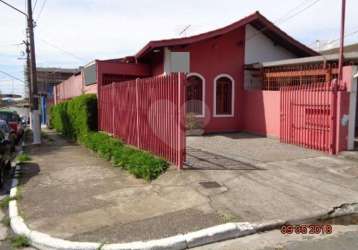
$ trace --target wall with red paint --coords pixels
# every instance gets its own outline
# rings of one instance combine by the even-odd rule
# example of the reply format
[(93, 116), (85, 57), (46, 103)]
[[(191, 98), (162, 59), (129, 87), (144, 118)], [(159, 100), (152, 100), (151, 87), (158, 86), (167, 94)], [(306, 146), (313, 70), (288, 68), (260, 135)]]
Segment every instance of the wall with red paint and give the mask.
[[(243, 77), (244, 55), (244, 49), (245, 29), (241, 28), (219, 37), (203, 41), (189, 45), (183, 48), (181, 47), (171, 48), (171, 51), (178, 52), (190, 52), (190, 73), (200, 73), (205, 79), (206, 84), (205, 89), (205, 103), (207, 107), (204, 121), (205, 125), (205, 133), (216, 132), (220, 132), (239, 131), (243, 126), (243, 121), (242, 116), (244, 110), (243, 101)], [(234, 113), (233, 117), (213, 117), (214, 83), (215, 77), (221, 74), (228, 74), (235, 80)], [(163, 73), (163, 56), (160, 60), (152, 60), (155, 64), (152, 66), (154, 74), (158, 75)]]
[(279, 138), (280, 134), (280, 91), (269, 91), (251, 90), (249, 91), (245, 91), (244, 100), (244, 104), (243, 104), (246, 108), (243, 114), (244, 125), (243, 129), (244, 131), (264, 136), (268, 136), (272, 137)]

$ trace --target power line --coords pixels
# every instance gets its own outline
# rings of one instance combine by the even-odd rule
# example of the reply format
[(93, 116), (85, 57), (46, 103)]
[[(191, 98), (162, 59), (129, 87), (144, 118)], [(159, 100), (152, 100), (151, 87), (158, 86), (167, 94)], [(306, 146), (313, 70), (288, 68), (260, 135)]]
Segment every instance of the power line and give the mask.
[(280, 22), (282, 25), (282, 23), (287, 21), (298, 15), (307, 10), (315, 5), (322, 0), (316, 0), (309, 5), (299, 11), (292, 15), (286, 18), (287, 19)]
[(41, 7), (36, 19), (36, 23), (38, 21), (42, 13), (44, 8), (47, 1), (48, 0), (44, 0)]
[(71, 56), (76, 59), (80, 61), (85, 61), (86, 59), (79, 57), (76, 55), (72, 53), (67, 51), (60, 47), (45, 40), (40, 38), (38, 38), (39, 40), (56, 49), (66, 54)]
[(2, 0), (0, 0), (0, 2), (4, 3), (4, 4), (13, 9), (21, 13), (26, 16), (27, 16), (27, 14), (16, 7)]
[[(316, 4), (322, 0), (314, 0), (313, 2), (304, 8), (299, 10), (299, 11), (285, 18), (280, 18), (275, 21), (276, 24), (281, 24), (295, 17), (305, 11), (312, 7)], [(268, 29), (268, 27), (264, 27), (256, 32), (250, 37), (245, 41), (248, 41), (259, 35), (262, 32)], [(297, 6), (303, 5), (303, 4), (308, 1), (300, 2), (302, 3)], [(291, 10), (287, 12), (289, 13), (292, 12), (292, 8)], [(284, 17), (288, 15), (286, 14), (285, 14)]]
[[(355, 30), (345, 34), (344, 37), (344, 38), (349, 37), (353, 35), (358, 34), (358, 29), (356, 30)], [(332, 44), (340, 40), (340, 38), (336, 38), (332, 40), (331, 40), (324, 44), (325, 46), (328, 45)], [(315, 44), (319, 41), (321, 40), (317, 40), (309, 44), (309, 46), (313, 46)]]
[(295, 11), (300, 8), (304, 5), (313, 0), (305, 0), (301, 2), (293, 8), (287, 11), (285, 15), (284, 15), (280, 18), (276, 20), (275, 21), (275, 22), (279, 22), (289, 16), (289, 14)]
[(37, 4), (37, 0), (35, 0), (35, 2), (33, 8), (33, 13), (35, 9)]
[[(344, 35), (344, 38), (354, 35), (358, 33), (358, 29), (356, 30), (355, 30)], [(333, 40), (328, 42), (327, 45), (330, 44), (331, 44), (340, 40), (340, 38), (337, 38)]]
[(24, 80), (21, 79), (15, 76), (14, 76), (11, 74), (4, 71), (0, 70), (0, 73), (4, 74), (10, 77), (23, 83), (25, 83)]

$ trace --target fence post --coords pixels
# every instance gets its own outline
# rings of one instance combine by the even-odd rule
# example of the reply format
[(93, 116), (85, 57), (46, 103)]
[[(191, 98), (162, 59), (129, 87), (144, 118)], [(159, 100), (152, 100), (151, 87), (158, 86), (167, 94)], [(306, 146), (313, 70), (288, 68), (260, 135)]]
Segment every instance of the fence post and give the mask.
[(179, 170), (183, 169), (184, 153), (185, 133), (185, 106), (184, 85), (185, 83), (183, 73), (178, 73), (178, 164), (178, 170)]
[(116, 135), (115, 134), (115, 104), (114, 106), (115, 100), (115, 95), (114, 97), (115, 93), (114, 82), (112, 82), (111, 87), (111, 106), (110, 104), (112, 111), (112, 136)]
[(136, 126), (137, 142), (137, 148), (140, 148), (140, 144), (139, 127), (139, 100), (138, 87), (138, 83), (139, 79), (137, 78), (135, 82), (136, 101)]

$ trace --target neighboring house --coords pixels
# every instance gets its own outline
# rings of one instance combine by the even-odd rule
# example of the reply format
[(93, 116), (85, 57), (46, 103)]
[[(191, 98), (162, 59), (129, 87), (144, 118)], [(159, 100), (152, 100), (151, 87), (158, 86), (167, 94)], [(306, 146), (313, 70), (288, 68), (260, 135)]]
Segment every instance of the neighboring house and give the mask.
[[(319, 54), (297, 41), (281, 30), (258, 12), (254, 13), (226, 27), (202, 34), (189, 37), (156, 41), (151, 41), (133, 57), (103, 61), (96, 61), (84, 67), (81, 74), (58, 85), (56, 90), (57, 100), (67, 99), (85, 92), (83, 88), (99, 83), (103, 85), (139, 77), (148, 77), (177, 72), (187, 72), (187, 112), (194, 113), (205, 120), (205, 132), (222, 132), (237, 131), (244, 128), (243, 114), (246, 108), (244, 104), (244, 89), (245, 81), (249, 81), (250, 75), (245, 76), (245, 65), (261, 62), (304, 57)], [(78, 86), (77, 82), (82, 82), (82, 89)], [(67, 84), (71, 89), (62, 87)]]
[(97, 94), (98, 90), (98, 82), (105, 84), (138, 78), (139, 77), (149, 77), (151, 74), (148, 66), (143, 64), (135, 63), (134, 57), (126, 57), (128, 58), (123, 58), (107, 60), (96, 60), (87, 64), (81, 68), (81, 71), (67, 79), (56, 85), (53, 90), (55, 102), (56, 103), (84, 94), (93, 93)]
[[(323, 55), (336, 54), (340, 52), (340, 48), (338, 47), (334, 47), (336, 48), (325, 49), (318, 51)], [(356, 52), (358, 53), (358, 43), (353, 44), (347, 45), (344, 47), (344, 51), (345, 53)]]
[[(47, 121), (47, 106), (53, 104), (53, 87), (57, 84), (70, 77), (74, 74), (79, 71), (79, 69), (65, 68), (43, 67), (37, 67), (37, 89), (40, 96), (41, 121), (44, 125)], [(28, 89), (25, 89), (25, 97), (28, 98)], [(27, 79), (26, 74), (24, 79)], [(27, 74), (27, 71), (24, 72)]]

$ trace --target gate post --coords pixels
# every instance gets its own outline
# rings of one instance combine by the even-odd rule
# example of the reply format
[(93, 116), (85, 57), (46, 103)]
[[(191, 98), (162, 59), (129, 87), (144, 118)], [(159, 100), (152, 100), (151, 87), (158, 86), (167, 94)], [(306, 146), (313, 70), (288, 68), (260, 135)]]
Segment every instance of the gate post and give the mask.
[(335, 154), (336, 152), (336, 134), (337, 128), (336, 130), (337, 122), (336, 118), (337, 116), (337, 91), (338, 85), (336, 80), (334, 80), (332, 84), (331, 91), (331, 109), (330, 114), (331, 118), (330, 123), (330, 146), (329, 153), (331, 154)]

